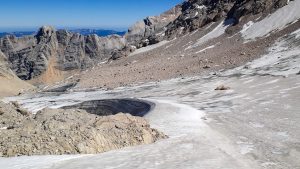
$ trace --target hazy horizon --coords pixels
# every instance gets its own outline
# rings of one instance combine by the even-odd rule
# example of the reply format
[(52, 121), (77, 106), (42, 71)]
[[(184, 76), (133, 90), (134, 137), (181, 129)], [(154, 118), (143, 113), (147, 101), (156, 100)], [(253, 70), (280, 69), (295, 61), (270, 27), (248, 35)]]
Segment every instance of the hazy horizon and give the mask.
[[(78, 29), (87, 29), (104, 30), (108, 30), (121, 31), (127, 31), (128, 29), (128, 27), (91, 27), (72, 27), (55, 27), (54, 25), (54, 28), (58, 30), (61, 29), (73, 30)], [(0, 32), (4, 32), (8, 33), (15, 32), (24, 32), (29, 31), (27, 32), (35, 31), (39, 31), (37, 30), (43, 26), (38, 26), (40, 27), (0, 27)], [(51, 24), (50, 26), (52, 26)]]

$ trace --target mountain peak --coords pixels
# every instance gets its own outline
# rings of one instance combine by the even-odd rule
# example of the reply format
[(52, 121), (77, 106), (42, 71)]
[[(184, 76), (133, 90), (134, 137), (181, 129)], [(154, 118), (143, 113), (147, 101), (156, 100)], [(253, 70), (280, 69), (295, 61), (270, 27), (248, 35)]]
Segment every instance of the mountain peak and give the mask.
[(38, 31), (36, 35), (36, 36), (38, 40), (38, 42), (43, 41), (43, 39), (47, 39), (52, 37), (52, 35), (56, 33), (56, 29), (54, 27), (50, 26), (42, 26)]

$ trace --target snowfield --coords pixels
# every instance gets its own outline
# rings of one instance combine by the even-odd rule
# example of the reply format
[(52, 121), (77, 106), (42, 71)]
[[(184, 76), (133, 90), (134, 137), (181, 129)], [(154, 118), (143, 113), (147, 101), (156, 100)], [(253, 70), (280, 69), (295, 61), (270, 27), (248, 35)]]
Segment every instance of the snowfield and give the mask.
[(294, 22), (299, 19), (300, 19), (300, 2), (299, 0), (296, 0), (289, 2), (289, 4), (279, 9), (264, 19), (260, 21), (250, 25), (246, 25), (243, 27), (248, 29), (244, 29), (241, 31), (242, 35), (245, 39), (252, 39), (252, 40), (256, 38), (265, 36), (269, 34), (270, 32), (282, 29), (283, 28), (287, 25)]

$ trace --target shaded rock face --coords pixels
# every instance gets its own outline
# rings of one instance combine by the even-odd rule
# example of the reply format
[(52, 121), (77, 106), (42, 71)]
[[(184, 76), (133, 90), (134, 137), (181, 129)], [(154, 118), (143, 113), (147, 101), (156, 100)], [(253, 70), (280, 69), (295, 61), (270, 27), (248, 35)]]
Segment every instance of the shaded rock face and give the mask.
[(130, 27), (125, 37), (128, 43), (128, 45), (132, 45), (137, 47), (138, 48), (156, 43), (161, 40), (164, 36), (165, 28), (168, 24), (176, 19), (181, 13), (181, 7), (182, 6), (178, 5), (177, 6), (166, 12), (158, 16), (147, 17), (147, 18), (134, 24), (132, 27)]
[(217, 21), (225, 17), (227, 13), (231, 8), (233, 6), (234, 0), (190, 0), (185, 2), (184, 2), (182, 6), (182, 14), (174, 21), (168, 25), (167, 29), (166, 34), (169, 38), (172, 37), (190, 32), (200, 28), (209, 23)]
[(14, 36), (7, 36), (0, 39), (0, 48), (6, 56), (11, 69), (15, 72), (17, 76), (24, 80), (29, 80), (39, 76), (50, 67), (64, 71), (79, 69), (83, 69), (89, 67), (95, 63), (104, 59), (111, 57), (111, 54), (114, 49), (122, 49), (125, 45), (125, 38), (116, 35), (105, 37), (99, 37), (96, 35), (91, 35), (85, 36), (63, 30), (56, 31), (53, 27), (45, 26), (39, 30), (35, 36), (30, 36), (18, 38)]
[(0, 51), (0, 76), (6, 77), (9, 76), (14, 76), (14, 74), (9, 67), (6, 56), (3, 54), (1, 50)]
[(237, 22), (238, 22), (241, 17), (250, 14), (255, 15), (261, 13), (266, 16), (267, 15), (270, 13), (275, 11), (275, 10), (284, 6), (287, 5), (290, 0), (239, 0), (237, 1), (236, 1), (233, 7), (229, 13), (228, 12), (228, 17), (235, 18)]
[(147, 144), (155, 142), (160, 139), (167, 138), (164, 134), (150, 127), (149, 123), (144, 119), (140, 117), (134, 117), (129, 114), (119, 113), (115, 115), (105, 116), (100, 116), (88, 113), (84, 110), (74, 109), (65, 110), (59, 109), (45, 109), (39, 112), (35, 115), (25, 115), (17, 111), (13, 105), (8, 105), (0, 102), (0, 156), (7, 157), (26, 155), (45, 155), (78, 154), (92, 154), (99, 153), (115, 149), (143, 144)]
[(182, 4), (182, 14), (177, 17), (173, 22), (168, 25), (165, 33), (168, 38), (172, 38), (198, 29), (212, 22), (218, 21), (222, 19), (234, 19), (236, 24), (238, 23), (241, 17), (248, 15), (252, 15), (261, 14), (265, 16), (279, 8), (285, 6), (290, 0), (188, 0)]

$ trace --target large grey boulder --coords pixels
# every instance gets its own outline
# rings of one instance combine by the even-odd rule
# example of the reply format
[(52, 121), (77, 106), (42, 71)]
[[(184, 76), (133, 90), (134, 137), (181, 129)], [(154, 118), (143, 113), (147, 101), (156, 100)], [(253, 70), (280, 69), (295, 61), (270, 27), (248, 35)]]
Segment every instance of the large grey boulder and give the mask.
[(7, 58), (1, 50), (0, 51), (0, 76), (6, 77), (9, 76), (14, 76), (14, 74), (9, 67), (7, 60)]

